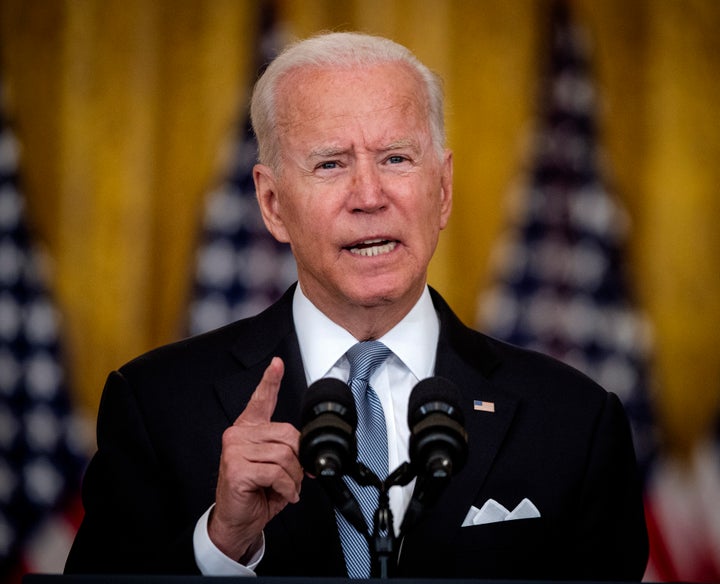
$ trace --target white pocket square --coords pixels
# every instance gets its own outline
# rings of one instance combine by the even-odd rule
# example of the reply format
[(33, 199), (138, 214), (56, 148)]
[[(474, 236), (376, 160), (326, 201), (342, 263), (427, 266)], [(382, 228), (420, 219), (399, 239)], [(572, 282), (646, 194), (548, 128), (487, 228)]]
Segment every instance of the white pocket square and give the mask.
[(490, 523), (521, 519), (537, 518), (541, 516), (539, 510), (528, 498), (524, 498), (515, 508), (514, 510), (510, 511), (493, 499), (489, 499), (480, 509), (474, 506), (471, 507), (462, 524), (462, 527), (486, 524)]

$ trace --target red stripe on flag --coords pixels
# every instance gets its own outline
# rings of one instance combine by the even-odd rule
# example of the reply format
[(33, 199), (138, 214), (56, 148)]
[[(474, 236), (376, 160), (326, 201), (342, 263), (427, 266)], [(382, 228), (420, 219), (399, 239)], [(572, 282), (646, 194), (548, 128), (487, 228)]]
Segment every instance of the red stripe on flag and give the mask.
[(655, 581), (676, 582), (680, 580), (666, 542), (652, 503), (646, 496), (644, 503), (646, 523), (648, 531), (650, 553), (646, 575), (651, 580)]

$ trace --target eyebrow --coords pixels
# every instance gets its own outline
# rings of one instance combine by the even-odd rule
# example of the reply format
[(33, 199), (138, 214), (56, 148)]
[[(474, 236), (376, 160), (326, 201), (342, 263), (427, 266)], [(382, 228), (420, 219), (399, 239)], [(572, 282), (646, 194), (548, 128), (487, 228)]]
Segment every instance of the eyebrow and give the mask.
[[(316, 148), (310, 152), (308, 158), (330, 158), (346, 154), (352, 151), (354, 149), (332, 146)], [(403, 139), (391, 143), (378, 149), (378, 152), (382, 153), (409, 148), (416, 152), (420, 149), (416, 141), (411, 139)]]
[(310, 152), (308, 158), (324, 158), (333, 157), (345, 154), (349, 152), (349, 149), (340, 147), (330, 146), (328, 147), (315, 149)]
[(409, 139), (403, 139), (389, 144), (385, 147), (380, 149), (381, 152), (386, 152), (395, 150), (399, 150), (407, 148), (410, 148), (414, 150), (419, 150), (418, 144), (415, 140)]

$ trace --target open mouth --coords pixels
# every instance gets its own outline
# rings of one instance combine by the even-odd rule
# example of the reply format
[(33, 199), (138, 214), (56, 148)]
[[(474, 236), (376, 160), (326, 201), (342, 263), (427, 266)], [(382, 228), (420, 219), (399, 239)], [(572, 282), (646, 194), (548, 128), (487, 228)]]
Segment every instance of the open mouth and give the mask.
[(395, 249), (398, 242), (396, 241), (381, 239), (372, 239), (355, 244), (346, 248), (352, 254), (371, 257), (388, 253)]

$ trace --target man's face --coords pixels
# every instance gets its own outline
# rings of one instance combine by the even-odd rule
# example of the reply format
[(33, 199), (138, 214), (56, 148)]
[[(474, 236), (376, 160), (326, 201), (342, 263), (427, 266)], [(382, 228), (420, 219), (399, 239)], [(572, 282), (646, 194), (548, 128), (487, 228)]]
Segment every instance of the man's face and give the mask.
[(436, 246), (440, 230), (446, 226), (452, 201), (452, 163), (449, 151), (440, 159), (432, 144), (424, 96), (416, 78), (405, 65), (385, 64), (355, 69), (311, 68), (292, 72), (281, 81), (278, 104), (278, 128), (281, 162), (278, 173), (260, 164), (255, 169), (256, 188), (266, 225), (278, 240), (290, 243), (297, 262), (299, 281), (305, 294), (330, 317), (361, 307), (372, 307), (394, 303), (411, 308), (418, 298), (426, 281), (427, 267)]

